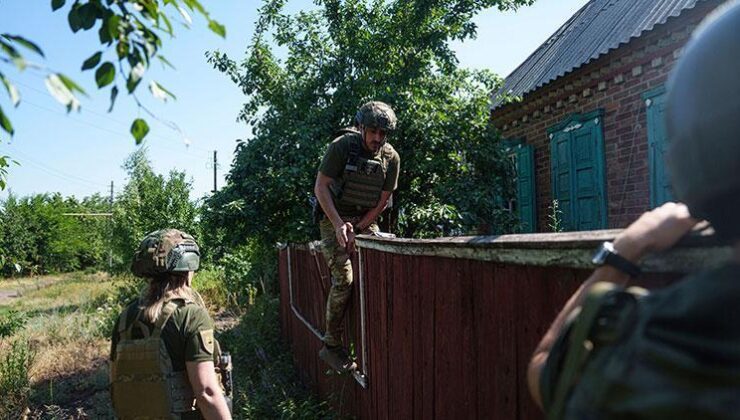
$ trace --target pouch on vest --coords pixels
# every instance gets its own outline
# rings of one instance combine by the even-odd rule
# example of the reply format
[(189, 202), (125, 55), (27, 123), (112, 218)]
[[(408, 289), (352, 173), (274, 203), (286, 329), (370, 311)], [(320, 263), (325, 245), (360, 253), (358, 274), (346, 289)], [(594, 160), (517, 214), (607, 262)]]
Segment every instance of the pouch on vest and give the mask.
[(625, 289), (608, 281), (594, 284), (588, 292), (580, 309), (572, 314), (561, 332), (549, 354), (547, 364), (540, 379), (540, 387), (544, 409), (548, 420), (557, 420), (562, 418), (569, 395), (578, 382), (585, 367), (593, 353), (604, 346), (610, 345), (621, 340), (636, 322), (636, 309), (638, 300), (647, 294), (646, 290), (635, 287)]
[[(116, 347), (116, 357), (111, 366), (111, 390), (113, 406), (117, 417), (123, 419), (154, 418), (178, 418), (187, 413), (196, 411), (194, 395), (186, 371), (174, 372), (171, 359), (161, 336), (162, 330), (179, 305), (174, 302), (166, 302), (151, 334), (147, 327), (141, 320), (141, 309), (137, 314), (135, 320), (130, 326), (126, 327), (126, 316), (122, 314), (119, 327), (120, 340)], [(131, 336), (134, 327), (141, 329), (144, 338), (135, 339)]]

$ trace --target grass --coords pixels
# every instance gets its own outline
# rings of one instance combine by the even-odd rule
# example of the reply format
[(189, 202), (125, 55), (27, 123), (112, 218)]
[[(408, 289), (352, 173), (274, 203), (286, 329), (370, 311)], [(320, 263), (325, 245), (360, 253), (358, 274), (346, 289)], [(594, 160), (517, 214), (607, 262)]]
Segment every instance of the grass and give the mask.
[[(0, 280), (0, 290), (22, 290), (21, 297), (0, 299), (0, 396), (0, 418), (22, 418), (25, 411), (28, 419), (83, 419), (113, 418), (108, 388), (108, 356), (110, 349), (109, 335), (116, 316), (141, 286), (141, 280), (126, 276), (113, 278), (102, 274), (72, 274), (29, 279)], [(228, 330), (217, 334), (224, 350), (231, 352), (234, 363), (234, 419), (299, 419), (332, 418), (328, 404), (311, 396), (298, 380), (290, 355), (280, 338), (277, 298), (263, 295), (249, 299), (253, 304), (246, 308), (233, 308), (234, 300), (226, 290), (221, 272), (205, 270), (197, 274), (194, 284), (216, 314), (217, 324)], [(240, 319), (234, 313), (243, 314)]]

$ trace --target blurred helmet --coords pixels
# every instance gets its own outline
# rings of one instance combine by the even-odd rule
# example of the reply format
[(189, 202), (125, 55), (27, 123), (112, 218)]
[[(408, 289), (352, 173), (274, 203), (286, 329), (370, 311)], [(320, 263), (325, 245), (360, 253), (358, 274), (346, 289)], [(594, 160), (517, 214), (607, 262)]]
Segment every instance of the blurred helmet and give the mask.
[(386, 131), (392, 131), (396, 129), (397, 119), (394, 112), (390, 106), (383, 102), (375, 101), (366, 103), (360, 107), (355, 117), (355, 120), (366, 127), (380, 129)]
[(686, 46), (668, 82), (667, 113), (668, 138), (670, 143), (667, 164), (677, 198), (687, 204), (693, 216), (710, 220), (718, 232), (731, 231), (733, 236), (740, 234), (740, 218), (736, 212), (740, 210), (740, 91), (740, 2), (733, 1), (717, 9), (699, 26)]
[(149, 233), (142, 241), (134, 255), (131, 269), (134, 275), (141, 277), (155, 277), (165, 273), (196, 271), (199, 267), (200, 256), (199, 247), (192, 236), (176, 229), (164, 229)]

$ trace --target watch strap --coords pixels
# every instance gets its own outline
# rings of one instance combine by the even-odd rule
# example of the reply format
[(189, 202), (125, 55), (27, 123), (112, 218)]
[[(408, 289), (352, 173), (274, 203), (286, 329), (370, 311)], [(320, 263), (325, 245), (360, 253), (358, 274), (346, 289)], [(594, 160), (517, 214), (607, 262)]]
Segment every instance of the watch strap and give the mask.
[(609, 265), (627, 274), (631, 277), (637, 277), (641, 274), (641, 270), (639, 266), (628, 260), (615, 252), (609, 252), (606, 257), (604, 262)]

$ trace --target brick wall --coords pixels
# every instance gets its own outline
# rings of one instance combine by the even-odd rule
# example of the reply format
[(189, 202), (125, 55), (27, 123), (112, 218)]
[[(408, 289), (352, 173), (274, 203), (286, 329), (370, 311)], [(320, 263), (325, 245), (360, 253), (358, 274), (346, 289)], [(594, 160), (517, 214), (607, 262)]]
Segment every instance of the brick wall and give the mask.
[(520, 139), (535, 146), (535, 165), (538, 231), (544, 232), (549, 230), (547, 219), (552, 201), (550, 163), (550, 144), (547, 129), (575, 113), (587, 113), (600, 108), (604, 110), (603, 125), (606, 171), (607, 218), (609, 228), (623, 228), (650, 207), (646, 105), (641, 96), (644, 92), (663, 85), (691, 32), (706, 14), (723, 2), (715, 0), (700, 3), (693, 9), (685, 11), (679, 16), (590, 63), (524, 96), (522, 102), (507, 105), (492, 112), (491, 121), (505, 139)]

